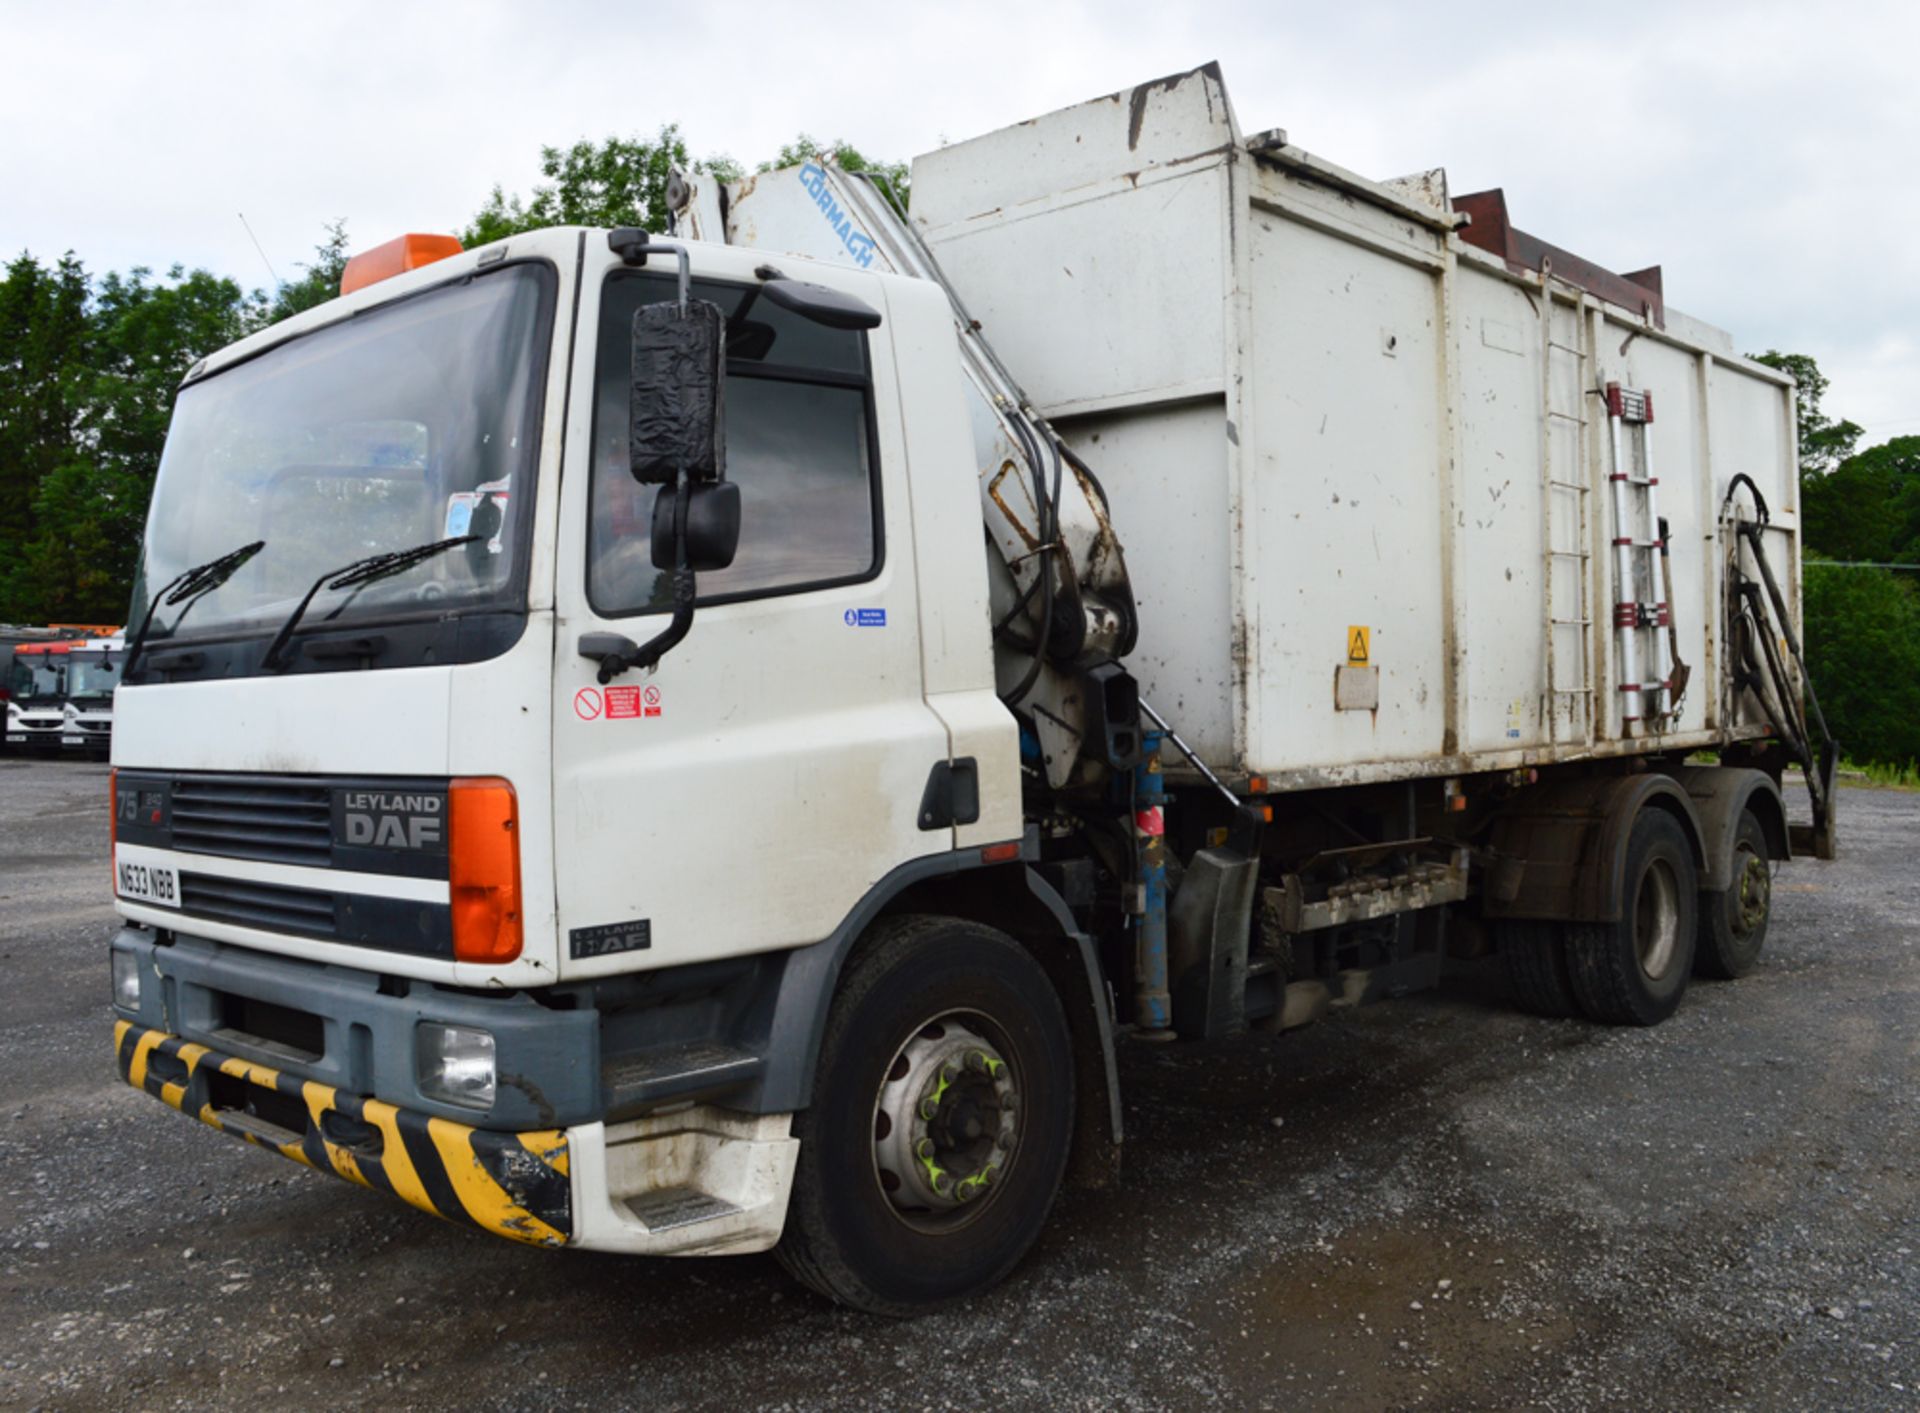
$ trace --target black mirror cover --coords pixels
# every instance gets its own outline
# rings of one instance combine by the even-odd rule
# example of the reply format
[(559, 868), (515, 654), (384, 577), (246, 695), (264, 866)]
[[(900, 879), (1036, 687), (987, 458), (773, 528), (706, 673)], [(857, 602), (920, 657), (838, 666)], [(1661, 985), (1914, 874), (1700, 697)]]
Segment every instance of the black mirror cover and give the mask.
[(644, 305), (635, 311), (631, 344), (630, 463), (635, 480), (649, 484), (669, 484), (682, 470), (694, 482), (718, 481), (724, 474), (724, 426), (725, 320), (717, 304), (694, 298), (683, 309), (672, 301)]
[[(689, 486), (686, 532), (688, 567), (696, 572), (720, 571), (731, 566), (738, 546), (741, 524), (739, 486), (731, 482), (716, 482)], [(676, 568), (674, 527), (675, 491), (670, 486), (657, 492), (653, 510), (651, 533), (651, 551), (654, 567), (665, 570)]]
[(881, 313), (860, 299), (817, 284), (780, 277), (768, 280), (762, 287), (762, 294), (769, 302), (822, 326), (845, 330), (869, 330), (879, 327), (882, 322)]

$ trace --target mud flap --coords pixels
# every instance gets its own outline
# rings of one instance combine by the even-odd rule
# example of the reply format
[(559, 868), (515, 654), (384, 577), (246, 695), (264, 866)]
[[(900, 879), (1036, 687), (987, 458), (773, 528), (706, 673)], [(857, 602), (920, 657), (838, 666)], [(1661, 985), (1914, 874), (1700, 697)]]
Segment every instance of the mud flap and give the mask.
[(1258, 860), (1225, 848), (1207, 848), (1193, 855), (1170, 905), (1168, 919), (1172, 1006), (1175, 1029), (1182, 1040), (1215, 1040), (1244, 1032), (1247, 1028), (1245, 1005), (1252, 912), (1256, 889)]

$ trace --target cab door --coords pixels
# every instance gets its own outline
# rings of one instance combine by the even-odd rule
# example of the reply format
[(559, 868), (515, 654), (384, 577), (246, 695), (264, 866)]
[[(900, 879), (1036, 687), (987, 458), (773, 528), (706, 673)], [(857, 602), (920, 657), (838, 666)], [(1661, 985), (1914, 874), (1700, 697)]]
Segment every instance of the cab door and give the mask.
[[(876, 880), (903, 861), (953, 848), (952, 828), (921, 830), (920, 804), (934, 766), (948, 758), (948, 733), (924, 700), (905, 455), (887, 326), (866, 333), (824, 329), (759, 299), (752, 253), (695, 244), (695, 295), (719, 303), (729, 318), (729, 355), (725, 395), (729, 479), (741, 486), (742, 536), (732, 568), (702, 575), (692, 632), (650, 671), (628, 671), (604, 685), (577, 646), (582, 634), (612, 631), (642, 644), (668, 624), (668, 576), (652, 565), (648, 532), (656, 488), (635, 483), (628, 468), (629, 350), (634, 309), (676, 295), (670, 259), (628, 270), (588, 240), (570, 404), (559, 535), (553, 760), (559, 941), (562, 974), (577, 977), (804, 945), (829, 935)], [(822, 268), (806, 276), (885, 307), (872, 275)]]

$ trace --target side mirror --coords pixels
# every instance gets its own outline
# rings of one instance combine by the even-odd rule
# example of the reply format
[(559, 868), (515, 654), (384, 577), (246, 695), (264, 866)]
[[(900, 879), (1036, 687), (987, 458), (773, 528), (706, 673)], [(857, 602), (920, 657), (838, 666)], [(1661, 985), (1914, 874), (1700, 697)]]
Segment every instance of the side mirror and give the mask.
[[(732, 564), (738, 546), (741, 524), (739, 485), (731, 482), (716, 482), (691, 486), (688, 492), (684, 539), (687, 568), (697, 572), (724, 570)], [(656, 569), (671, 570), (677, 568), (675, 512), (678, 499), (671, 488), (663, 488), (655, 497), (651, 529), (651, 558)]]
[(633, 319), (630, 374), (630, 468), (635, 479), (647, 484), (671, 484), (682, 474), (694, 485), (722, 480), (725, 468), (724, 424), (725, 320), (717, 304), (689, 298), (682, 303), (666, 302), (641, 305)]
[(775, 274), (761, 287), (762, 296), (775, 305), (819, 325), (841, 330), (869, 330), (879, 327), (882, 322), (881, 313), (858, 298), (814, 283), (795, 280)]

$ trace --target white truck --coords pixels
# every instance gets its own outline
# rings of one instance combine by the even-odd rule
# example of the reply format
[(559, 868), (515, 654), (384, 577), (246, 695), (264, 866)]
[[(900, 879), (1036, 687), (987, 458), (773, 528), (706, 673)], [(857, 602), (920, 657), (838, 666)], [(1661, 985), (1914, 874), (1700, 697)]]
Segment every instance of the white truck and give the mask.
[[(1800, 666), (1792, 384), (1665, 303), (1657, 270), (1621, 278), (1511, 228), (1499, 192), (1452, 198), (1440, 171), (1379, 184), (1238, 124), (1212, 65), (933, 152), (913, 164), (910, 217), (870, 181), (813, 163), (722, 188), (696, 175), (675, 182), (672, 234), (555, 228), (477, 249), (412, 235), (354, 259), (339, 298), (203, 360), (182, 385), (149, 522), (114, 738), (116, 1057), (126, 1081), (225, 1132), (447, 1217), (534, 1244), (671, 1255), (767, 1250), (835, 1300), (904, 1315), (983, 1289), (1021, 1260), (1064, 1180), (1110, 1181), (1121, 1149), (1117, 1043), (1212, 1040), (1434, 985), (1447, 957), (1499, 956), (1523, 1005), (1612, 1024), (1664, 1019), (1694, 976), (1737, 977), (1761, 950), (1773, 861), (1833, 849), (1832, 751)], [(1780, 780), (1804, 770), (1813, 822), (1789, 826)]]
[(65, 695), (59, 741), (65, 753), (99, 759), (109, 758), (114, 704), (126, 643), (118, 635), (74, 643), (67, 655)]

